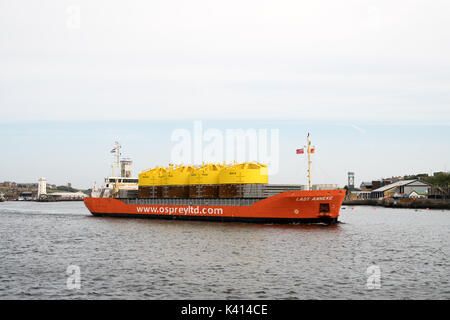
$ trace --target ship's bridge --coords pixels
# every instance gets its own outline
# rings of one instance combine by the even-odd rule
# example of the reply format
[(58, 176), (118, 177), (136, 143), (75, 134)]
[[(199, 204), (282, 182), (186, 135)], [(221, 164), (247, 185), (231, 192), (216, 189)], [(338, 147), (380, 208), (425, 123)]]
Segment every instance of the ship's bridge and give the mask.
[(114, 184), (115, 185), (120, 188), (127, 187), (136, 187), (137, 189), (138, 183), (138, 178), (115, 177), (107, 177), (109, 178), (105, 178), (105, 186), (108, 188), (112, 188)]

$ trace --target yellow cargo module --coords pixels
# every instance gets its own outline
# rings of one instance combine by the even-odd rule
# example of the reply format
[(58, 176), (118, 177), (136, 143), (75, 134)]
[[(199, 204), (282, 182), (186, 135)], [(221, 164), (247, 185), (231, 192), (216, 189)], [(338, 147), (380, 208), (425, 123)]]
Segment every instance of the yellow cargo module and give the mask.
[(191, 166), (186, 166), (180, 165), (176, 166), (170, 165), (166, 168), (162, 167), (157, 167), (144, 171), (139, 174), (139, 186), (153, 186), (176, 185), (205, 185), (228, 184), (249, 184), (260, 183), (264, 184), (268, 183), (268, 169), (266, 165), (254, 162), (244, 163), (223, 166), (225, 165), (208, 164), (198, 168)]
[(140, 186), (158, 186), (163, 184), (163, 176), (165, 175), (166, 169), (161, 167), (157, 167), (141, 172), (138, 177), (139, 177), (138, 184)]
[(174, 166), (170, 165), (168, 170), (166, 172), (165, 177), (163, 174), (163, 184), (166, 185), (189, 185), (189, 178), (191, 174), (194, 170), (195, 168), (192, 166), (182, 166), (184, 165)]
[(201, 167), (196, 168), (192, 171), (189, 177), (189, 185), (214, 185), (219, 184), (219, 176), (222, 166), (214, 164), (208, 164)]
[(222, 169), (219, 174), (219, 184), (268, 184), (268, 168), (266, 165), (254, 162), (249, 163), (244, 163), (227, 166)]

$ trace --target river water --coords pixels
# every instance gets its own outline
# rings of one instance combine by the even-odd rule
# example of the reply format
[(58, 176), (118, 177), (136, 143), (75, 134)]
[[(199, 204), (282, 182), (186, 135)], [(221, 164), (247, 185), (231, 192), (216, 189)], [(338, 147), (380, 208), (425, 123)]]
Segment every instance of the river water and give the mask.
[(0, 299), (292, 299), (450, 299), (450, 241), (450, 211), (436, 210), (392, 209), (377, 207), (342, 207), (340, 219), (341, 223), (334, 226), (310, 225), (274, 225), (112, 218), (98, 218), (91, 216), (82, 202), (37, 203), (29, 202), (2, 202), (0, 206)]

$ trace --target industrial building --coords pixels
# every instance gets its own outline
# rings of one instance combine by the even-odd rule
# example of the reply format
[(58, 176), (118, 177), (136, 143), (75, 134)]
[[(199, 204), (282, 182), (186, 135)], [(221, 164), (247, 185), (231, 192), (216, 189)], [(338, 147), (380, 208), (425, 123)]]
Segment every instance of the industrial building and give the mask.
[(339, 188), (337, 184), (316, 184), (312, 186), (312, 190), (335, 190), (339, 189)]
[(388, 197), (427, 197), (430, 189), (432, 185), (418, 179), (414, 179), (412, 180), (404, 180), (395, 182), (376, 189), (371, 192), (370, 196), (372, 199), (376, 199)]
[(369, 182), (362, 182), (360, 186), (360, 189), (363, 190), (372, 190), (373, 188), (372, 182), (371, 181)]
[(346, 200), (366, 200), (370, 199), (371, 193), (371, 191), (367, 190), (351, 190), (353, 191), (349, 191), (346, 197)]

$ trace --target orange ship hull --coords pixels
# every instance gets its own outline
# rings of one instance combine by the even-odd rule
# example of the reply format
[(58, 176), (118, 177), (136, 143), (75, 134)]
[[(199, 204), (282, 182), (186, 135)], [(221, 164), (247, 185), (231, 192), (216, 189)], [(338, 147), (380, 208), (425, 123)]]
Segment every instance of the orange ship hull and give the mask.
[(190, 220), (201, 220), (226, 221), (287, 223), (298, 222), (322, 222), (333, 223), (337, 222), (341, 205), (345, 196), (345, 190), (316, 190), (314, 191), (288, 191), (257, 201), (250, 205), (196, 205), (194, 199), (177, 199), (177, 204), (164, 205), (156, 204), (148, 204), (140, 199), (134, 199), (130, 201), (126, 199), (104, 198), (84, 198), (85, 205), (94, 216), (171, 219)]

